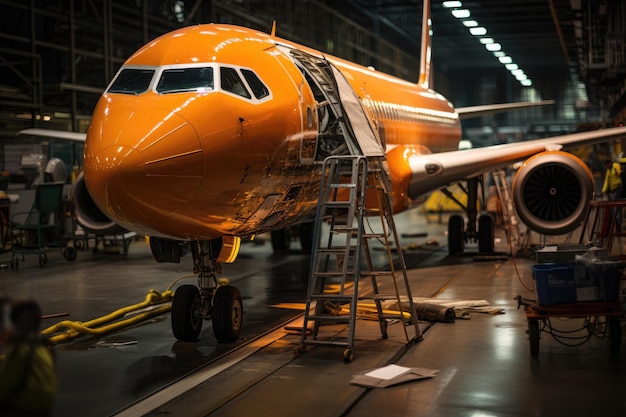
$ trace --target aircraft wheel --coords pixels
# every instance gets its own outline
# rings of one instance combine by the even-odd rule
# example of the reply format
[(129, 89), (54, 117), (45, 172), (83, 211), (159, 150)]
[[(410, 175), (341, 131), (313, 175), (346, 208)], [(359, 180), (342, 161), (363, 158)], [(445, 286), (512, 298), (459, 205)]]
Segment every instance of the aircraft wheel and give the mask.
[(454, 255), (459, 253), (463, 253), (464, 249), (464, 239), (463, 235), (464, 231), (464, 221), (463, 216), (456, 214), (450, 216), (448, 223), (448, 250), (450, 255)]
[(314, 222), (307, 222), (300, 225), (299, 229), (300, 241), (303, 252), (304, 251), (310, 252), (312, 248), (313, 244), (313, 234)]
[(228, 285), (218, 287), (213, 300), (213, 310), (212, 314), (213, 326), (213, 331), (217, 340), (222, 341), (234, 341), (238, 339), (242, 325), (243, 319), (243, 306), (241, 294), (237, 288), (233, 286)]
[(199, 289), (193, 285), (182, 285), (175, 291), (172, 303), (171, 316), (171, 322), (173, 334), (178, 340), (192, 342), (197, 340), (199, 336), (202, 327), (201, 300)]
[(479, 253), (494, 253), (494, 222), (493, 217), (489, 214), (485, 213), (480, 216), (478, 222), (478, 245)]
[(287, 229), (282, 229), (280, 230), (276, 230), (271, 232), (271, 239), (272, 247), (274, 252), (283, 252), (289, 250), (290, 246), (290, 237)]
[(69, 246), (63, 250), (63, 255), (67, 261), (74, 261), (77, 257), (77, 252), (76, 248)]

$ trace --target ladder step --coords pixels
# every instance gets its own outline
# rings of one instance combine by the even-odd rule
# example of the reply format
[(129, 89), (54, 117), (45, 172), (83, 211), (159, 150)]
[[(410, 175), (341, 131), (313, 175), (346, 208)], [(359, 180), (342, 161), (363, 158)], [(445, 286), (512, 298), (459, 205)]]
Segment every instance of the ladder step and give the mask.
[(361, 271), (361, 275), (366, 277), (370, 276), (379, 277), (391, 277), (389, 278), (395, 277), (395, 273), (391, 271)]
[(338, 324), (349, 323), (350, 319), (349, 315), (345, 315), (341, 316), (337, 315), (333, 315), (327, 314), (329, 315), (309, 315), (308, 318), (309, 321), (321, 321), (337, 323)]
[(348, 250), (348, 253), (354, 253), (357, 248), (355, 247), (357, 246), (352, 246), (348, 247), (342, 247), (320, 248), (316, 250), (317, 254), (345, 254)]
[(358, 230), (351, 226), (339, 225), (335, 225), (331, 230), (331, 231), (339, 233), (348, 233), (352, 232), (356, 233)]
[(350, 183), (331, 183), (330, 182), (329, 187), (333, 188), (342, 189), (346, 188), (347, 189), (351, 189), (356, 188), (356, 184)]
[(385, 238), (386, 235), (383, 233), (364, 233), (362, 236), (363, 238), (368, 239), (380, 239)]
[[(322, 277), (326, 278), (333, 277), (342, 277), (344, 272), (340, 271), (326, 271), (324, 272), (313, 272), (314, 277)], [(352, 276), (353, 275), (353, 271), (348, 271), (348, 275)]]
[(349, 208), (353, 206), (352, 202), (348, 201), (328, 201), (330, 202), (325, 202), (324, 201), (323, 206), (327, 208)]
[(368, 295), (360, 297), (359, 296), (359, 300), (372, 300), (379, 301), (394, 300), (398, 300), (398, 298), (396, 294), (374, 294), (372, 295)]
[(350, 303), (352, 300), (352, 295), (338, 294), (322, 293), (324, 294), (317, 294), (311, 295), (311, 299), (314, 300), (322, 300), (338, 302), (342, 302)]

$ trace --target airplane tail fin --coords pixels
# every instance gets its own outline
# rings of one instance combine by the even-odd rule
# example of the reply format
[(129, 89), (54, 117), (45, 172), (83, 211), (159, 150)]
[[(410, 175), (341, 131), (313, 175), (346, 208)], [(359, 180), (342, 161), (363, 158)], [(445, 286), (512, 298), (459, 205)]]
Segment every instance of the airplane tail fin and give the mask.
[(422, 32), (421, 46), (419, 83), (423, 88), (430, 88), (430, 81), (432, 65), (431, 66), (432, 56), (431, 46), (432, 42), (432, 26), (430, 0), (423, 0), (423, 7)]
[(271, 32), (271, 38), (275, 38), (276, 31), (276, 27), (277, 25), (276, 20), (274, 20), (272, 25)]

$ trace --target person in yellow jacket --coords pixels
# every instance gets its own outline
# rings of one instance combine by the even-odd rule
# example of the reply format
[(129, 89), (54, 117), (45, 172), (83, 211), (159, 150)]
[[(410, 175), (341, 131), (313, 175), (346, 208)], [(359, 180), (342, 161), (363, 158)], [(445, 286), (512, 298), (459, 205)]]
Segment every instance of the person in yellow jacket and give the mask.
[[(604, 183), (602, 189), (602, 193), (607, 196), (608, 200), (617, 200), (622, 199), (622, 195), (623, 185), (621, 176), (622, 172), (620, 163), (609, 160), (605, 160), (605, 166), (606, 170)], [(616, 216), (616, 230), (621, 233), (622, 215), (622, 210), (618, 209)]]
[(32, 300), (17, 302), (13, 307), (10, 316), (14, 326), (14, 333), (8, 343), (4, 359), (0, 364), (0, 416), (46, 417), (51, 415), (58, 383), (57, 379), (54, 354), (46, 339), (42, 339), (39, 333), (39, 327), (41, 320), (41, 310), (37, 302)]
[(605, 178), (602, 190), (602, 193), (606, 195), (609, 200), (614, 200), (621, 199), (622, 188), (623, 186), (621, 176), (621, 165), (616, 162), (612, 162), (610, 159), (605, 162), (606, 173), (605, 171)]

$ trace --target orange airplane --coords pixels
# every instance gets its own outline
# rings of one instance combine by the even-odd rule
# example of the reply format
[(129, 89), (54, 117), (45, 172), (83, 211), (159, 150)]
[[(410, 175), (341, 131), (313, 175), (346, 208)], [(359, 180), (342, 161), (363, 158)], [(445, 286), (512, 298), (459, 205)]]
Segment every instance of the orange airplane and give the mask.
[[(529, 227), (543, 234), (562, 234), (578, 227), (594, 192), (593, 176), (583, 161), (564, 150), (623, 137), (626, 129), (616, 128), (460, 151), (461, 118), (538, 104), (520, 103), (458, 109), (430, 87), (430, 7), (426, 0), (424, 10), (420, 82), (411, 83), (274, 36), (242, 27), (214, 24), (192, 26), (168, 33), (148, 43), (127, 60), (97, 103), (86, 139), (83, 178), (78, 179), (74, 191), (79, 222), (88, 229), (105, 233), (115, 226), (149, 236), (154, 258), (160, 262), (180, 262), (183, 244), (189, 244), (199, 285), (183, 285), (176, 290), (172, 308), (172, 329), (178, 340), (197, 340), (204, 319), (212, 319), (217, 340), (236, 340), (241, 329), (243, 310), (240, 292), (231, 285), (217, 286), (216, 274), (222, 273), (222, 263), (234, 261), (241, 239), (272, 231), (277, 244), (283, 230), (312, 222), (318, 202), (322, 163), (328, 155), (359, 153), (386, 156), (391, 177), (393, 209), (396, 213), (415, 206), (430, 192), (460, 181), (468, 182), (467, 225), (460, 215), (452, 216), (449, 225), (449, 252), (462, 252), (466, 241), (478, 239), (480, 252), (493, 250), (493, 219), (476, 213), (477, 188), (483, 173), (526, 160), (515, 178), (512, 192), (520, 219)], [(345, 137), (345, 122), (358, 134), (358, 148)], [(311, 238), (304, 228), (305, 243)]]

